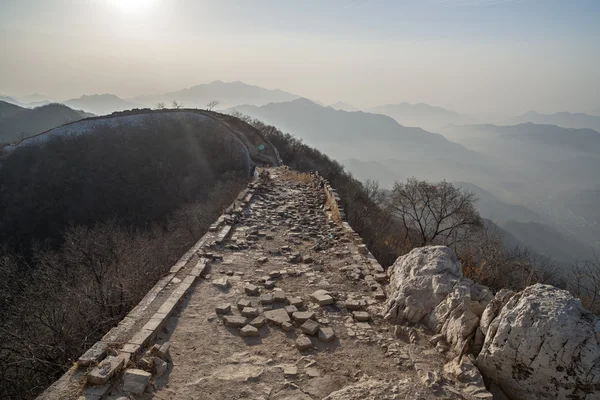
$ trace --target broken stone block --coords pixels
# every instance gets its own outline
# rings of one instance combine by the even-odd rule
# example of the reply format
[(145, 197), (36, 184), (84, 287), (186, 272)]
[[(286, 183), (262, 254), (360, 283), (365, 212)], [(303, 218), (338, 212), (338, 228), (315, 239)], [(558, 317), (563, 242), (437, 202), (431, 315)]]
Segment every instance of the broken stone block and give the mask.
[(306, 336), (303, 335), (296, 339), (295, 344), (298, 350), (303, 351), (305, 351), (313, 348), (313, 345), (311, 339)]
[(223, 318), (225, 323), (225, 326), (229, 327), (238, 328), (242, 327), (247, 324), (247, 320), (245, 317), (233, 315), (232, 316), (228, 315)]
[(258, 316), (259, 312), (258, 313), (258, 309), (251, 307), (246, 307), (241, 311), (241, 315), (244, 317), (250, 318), (254, 318)]
[(130, 393), (139, 394), (143, 393), (150, 380), (151, 374), (145, 371), (138, 369), (129, 369), (124, 372), (123, 377), (123, 390)]
[(366, 245), (362, 244), (362, 245), (357, 246), (359, 254), (366, 255), (368, 254), (368, 247), (367, 249)]
[(287, 322), (283, 322), (281, 325), (282, 330), (286, 331), (287, 332), (291, 331), (293, 329), (293, 325), (289, 322), (285, 321)]
[(289, 304), (298, 308), (301, 308), (303, 305), (303, 301), (301, 298), (297, 297), (288, 297), (287, 299)]
[(260, 292), (260, 288), (258, 286), (251, 284), (247, 284), (244, 289), (245, 289), (246, 294), (247, 294), (250, 296), (258, 296)]
[(155, 377), (159, 377), (164, 374), (167, 370), (168, 366), (167, 362), (164, 361), (158, 357), (154, 357), (154, 363), (153, 361), (154, 367), (154, 373)]
[(229, 281), (227, 278), (223, 277), (221, 278), (219, 278), (212, 281), (212, 285), (222, 290), (225, 290), (230, 287)]
[(318, 331), (318, 339), (324, 342), (328, 342), (332, 341), (335, 337), (335, 333), (332, 328), (328, 327), (320, 327)]
[(271, 294), (264, 294), (260, 296), (260, 298), (259, 302), (263, 305), (268, 305), (273, 303), (273, 295)]
[(355, 311), (352, 313), (354, 318), (355, 319), (360, 322), (368, 322), (370, 318), (370, 316), (368, 312), (362, 311)]
[(269, 310), (264, 312), (264, 315), (267, 321), (279, 326), (284, 322), (289, 322), (291, 321), (289, 316), (287, 312), (283, 309), (277, 309), (273, 310)]
[(307, 311), (305, 312), (296, 312), (292, 314), (293, 319), (299, 323), (303, 323), (310, 319), (314, 319), (315, 317), (315, 313), (313, 312)]
[(272, 293), (273, 297), (273, 302), (276, 303), (285, 303), (287, 300), (285, 292), (281, 291), (275, 291)]
[(252, 305), (250, 300), (246, 299), (242, 299), (237, 302), (237, 306), (238, 310), (241, 310), (247, 307), (251, 307)]
[(383, 283), (387, 281), (387, 274), (383, 273), (376, 273), (374, 276), (375, 281), (381, 283)]
[(261, 328), (265, 323), (266, 322), (264, 317), (263, 316), (259, 316), (255, 318), (249, 323), (250, 325), (255, 327), (256, 328)]
[(245, 337), (254, 337), (259, 336), (259, 330), (255, 327), (251, 325), (247, 325), (240, 329), (240, 336)]
[(229, 314), (231, 311), (231, 304), (227, 303), (223, 303), (225, 304), (220, 304), (215, 307), (215, 312), (218, 314)]
[(267, 262), (268, 261), (268, 257), (264, 256), (263, 257), (259, 257), (257, 260), (258, 263), (263, 264)]
[(377, 290), (374, 295), (375, 299), (378, 300), (382, 301), (386, 299), (387, 297), (385, 293), (381, 290)]
[(268, 273), (270, 279), (275, 279), (280, 277), (281, 275), (280, 271), (272, 271)]
[(332, 304), (335, 302), (333, 298), (329, 293), (328, 291), (321, 289), (312, 293), (310, 297), (321, 306), (326, 305)]
[(264, 287), (267, 289), (273, 289), (275, 286), (275, 281), (271, 280), (266, 280), (264, 283)]
[(362, 309), (362, 308), (364, 305), (364, 303), (360, 300), (347, 300), (346, 302), (346, 306), (347, 310), (352, 311), (356, 311)]
[(98, 386), (106, 384), (111, 377), (124, 366), (126, 362), (126, 358), (122, 355), (116, 356), (109, 356), (105, 359), (89, 373), (87, 375), (86, 380), (88, 384)]
[(318, 332), (320, 325), (315, 321), (311, 319), (309, 319), (302, 324), (300, 328), (301, 329), (303, 333), (313, 336), (314, 335)]
[(285, 307), (284, 308), (289, 315), (291, 316), (293, 313), (298, 312), (298, 308), (292, 305), (289, 305)]
[(286, 365), (284, 368), (284, 376), (289, 378), (293, 378), (297, 377), (298, 373), (298, 370), (296, 366), (294, 365)]
[(155, 355), (155, 356), (160, 358), (163, 360), (168, 362), (170, 360), (170, 356), (169, 352), (170, 352), (171, 343), (169, 342), (165, 342), (165, 343), (161, 345), (157, 344), (151, 349), (151, 354)]

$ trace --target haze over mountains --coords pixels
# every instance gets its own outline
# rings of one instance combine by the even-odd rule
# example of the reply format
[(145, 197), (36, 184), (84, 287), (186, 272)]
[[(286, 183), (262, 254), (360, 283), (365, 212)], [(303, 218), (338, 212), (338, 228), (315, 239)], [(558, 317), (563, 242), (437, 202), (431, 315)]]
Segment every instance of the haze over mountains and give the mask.
[[(444, 108), (425, 104), (396, 103), (361, 110), (341, 100), (328, 106), (316, 100), (312, 101), (281, 90), (272, 90), (239, 82), (213, 82), (159, 95), (139, 96), (127, 101), (114, 95), (86, 95), (63, 102), (68, 106), (86, 111), (76, 111), (64, 106), (53, 105), (55, 119), (48, 118), (44, 109), (26, 109), (3, 102), (0, 111), (0, 142), (13, 142), (59, 125), (89, 116), (86, 112), (101, 115), (133, 108), (154, 107), (162, 102), (169, 108), (174, 100), (186, 108), (205, 108), (210, 101), (219, 101), (218, 109), (234, 110), (277, 126), (340, 161), (361, 180), (376, 179), (386, 188), (411, 176), (432, 181), (447, 180), (459, 183), (478, 195), (480, 212), (521, 243), (540, 253), (566, 263), (600, 248), (600, 177), (600, 134), (594, 129), (600, 126), (600, 117), (579, 113), (544, 114), (529, 112), (507, 120), (512, 125), (473, 124), (474, 119)], [(43, 95), (33, 95), (19, 100), (46, 101)], [(10, 98), (13, 103), (24, 103)]]

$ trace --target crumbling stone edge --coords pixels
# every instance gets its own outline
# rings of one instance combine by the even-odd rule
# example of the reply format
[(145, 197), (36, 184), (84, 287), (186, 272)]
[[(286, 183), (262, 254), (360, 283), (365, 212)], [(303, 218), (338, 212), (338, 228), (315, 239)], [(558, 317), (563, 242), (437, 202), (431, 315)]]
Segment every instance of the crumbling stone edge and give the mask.
[[(149, 348), (164, 327), (176, 308), (183, 300), (198, 277), (204, 274), (210, 260), (202, 256), (201, 249), (205, 246), (220, 242), (229, 235), (238, 215), (251, 200), (258, 184), (258, 174), (255, 172), (253, 179), (218, 219), (209, 227), (209, 231), (198, 240), (170, 269), (168, 275), (159, 280), (140, 302), (114, 327), (82, 355), (66, 373), (40, 395), (36, 400), (43, 400), (76, 398), (81, 395), (81, 382), (94, 383), (88, 386), (83, 393), (84, 398), (91, 400), (99, 400), (107, 393), (111, 386), (111, 379), (131, 361), (137, 360), (143, 353), (144, 349)], [(197, 255), (201, 256), (195, 265), (186, 272), (186, 266)], [(158, 307), (158, 311), (150, 315), (147, 311), (151, 306)], [(160, 306), (154, 302), (162, 297), (167, 297)], [(147, 320), (140, 330), (135, 331), (134, 327)], [(116, 339), (126, 335), (129, 339), (125, 341)], [(99, 370), (98, 364), (102, 364), (102, 371)], [(177, 285), (174, 289), (170, 284)]]

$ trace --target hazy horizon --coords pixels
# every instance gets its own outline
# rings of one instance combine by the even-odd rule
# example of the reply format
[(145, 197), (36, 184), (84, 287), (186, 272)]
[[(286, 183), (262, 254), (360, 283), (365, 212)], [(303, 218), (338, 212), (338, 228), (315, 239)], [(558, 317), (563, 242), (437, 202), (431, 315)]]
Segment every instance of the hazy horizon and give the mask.
[(600, 2), (591, 1), (519, 0), (333, 1), (325, 4), (315, 1), (281, 3), (271, 0), (249, 3), (235, 0), (219, 2), (180, 0), (7, 0), (0, 2), (0, 46), (3, 56), (0, 65), (0, 94), (22, 97), (35, 93), (42, 93), (56, 100), (65, 100), (86, 94), (111, 93), (124, 98), (173, 91), (216, 80), (239, 81), (271, 89), (279, 89), (328, 104), (343, 101), (361, 108), (404, 102), (433, 104), (467, 114), (520, 114), (530, 110), (542, 112), (594, 112), (600, 109), (600, 40)]

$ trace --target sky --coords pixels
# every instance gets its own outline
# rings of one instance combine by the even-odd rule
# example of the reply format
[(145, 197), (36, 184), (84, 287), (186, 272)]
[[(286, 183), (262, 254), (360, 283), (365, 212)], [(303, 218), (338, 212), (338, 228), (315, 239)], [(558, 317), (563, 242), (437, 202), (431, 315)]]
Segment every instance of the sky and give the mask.
[(177, 90), (216, 80), (244, 82), (272, 89), (280, 89), (329, 104), (340, 100), (361, 107), (404, 102), (423, 102), (470, 114), (508, 115), (533, 110), (544, 112), (600, 112), (600, 0), (284, 0), (0, 0), (0, 94), (21, 97), (39, 92), (55, 100), (64, 100), (85, 94), (112, 93), (124, 98)]

